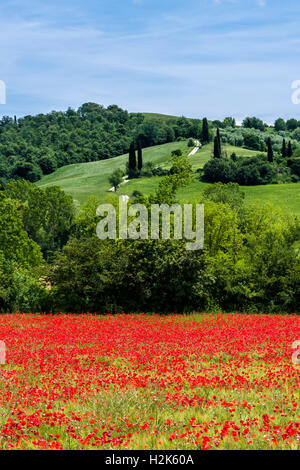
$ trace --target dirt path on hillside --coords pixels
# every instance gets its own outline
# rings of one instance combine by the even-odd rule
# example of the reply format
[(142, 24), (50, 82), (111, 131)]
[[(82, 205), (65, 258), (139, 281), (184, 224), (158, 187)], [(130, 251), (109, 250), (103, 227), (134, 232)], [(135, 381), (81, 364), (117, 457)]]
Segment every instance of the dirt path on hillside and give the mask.
[(193, 156), (202, 146), (201, 142), (199, 140), (195, 139), (194, 141), (196, 146), (195, 147), (189, 154), (188, 157)]

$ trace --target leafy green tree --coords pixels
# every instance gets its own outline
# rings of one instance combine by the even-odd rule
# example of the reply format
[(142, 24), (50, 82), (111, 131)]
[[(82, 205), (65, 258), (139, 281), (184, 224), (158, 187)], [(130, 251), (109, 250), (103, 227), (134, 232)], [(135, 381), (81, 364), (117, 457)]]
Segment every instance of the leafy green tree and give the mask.
[(224, 128), (229, 127), (235, 128), (236, 126), (236, 122), (234, 118), (232, 117), (226, 117), (223, 121), (223, 126)]
[(72, 227), (75, 210), (72, 197), (66, 194), (58, 187), (49, 187), (44, 190), (25, 180), (19, 180), (17, 181), (11, 181), (6, 187), (3, 196), (13, 199), (19, 203), (19, 211), (22, 217), (24, 229), (33, 240), (40, 245), (45, 255), (49, 251), (60, 249), (67, 241)]
[(122, 182), (124, 173), (123, 172), (121, 169), (117, 169), (113, 171), (109, 178), (109, 182), (113, 187), (115, 192), (118, 190), (119, 186), (121, 183)]
[(181, 155), (179, 156), (174, 156), (173, 158), (172, 165), (170, 170), (170, 174), (162, 178), (155, 193), (150, 195), (149, 199), (150, 203), (155, 203), (160, 204), (164, 203), (168, 204), (172, 204), (175, 200), (176, 191), (180, 188), (187, 186), (192, 180), (192, 167), (190, 162), (186, 156)]
[(44, 190), (46, 199), (47, 208), (45, 218), (43, 224), (45, 232), (45, 246), (47, 250), (54, 251), (63, 247), (67, 242), (73, 223), (75, 210), (72, 196), (68, 195), (56, 185), (52, 187), (48, 187)]
[(12, 170), (12, 176), (13, 178), (17, 178), (26, 179), (31, 182), (35, 182), (39, 180), (42, 176), (42, 172), (40, 168), (36, 165), (30, 162), (17, 162)]
[(275, 121), (274, 125), (275, 129), (277, 132), (281, 131), (285, 131), (286, 129), (286, 124), (284, 120), (285, 119), (279, 118)]
[(242, 126), (245, 128), (250, 128), (257, 129), (261, 131), (265, 131), (265, 127), (263, 121), (258, 118), (254, 117), (246, 117), (243, 121)]
[(178, 156), (178, 157), (182, 155), (182, 151), (180, 149), (176, 149), (171, 152), (171, 156), (174, 157)]
[(298, 122), (296, 119), (290, 119), (286, 122), (286, 126), (287, 130), (292, 131), (296, 129), (296, 128), (300, 126), (299, 120)]
[(22, 215), (20, 211), (20, 202), (5, 197), (1, 194), (0, 203), (0, 243), (1, 251), (6, 259), (15, 262), (21, 266), (27, 268), (41, 265), (43, 260), (40, 248), (34, 241), (30, 239), (23, 227)]

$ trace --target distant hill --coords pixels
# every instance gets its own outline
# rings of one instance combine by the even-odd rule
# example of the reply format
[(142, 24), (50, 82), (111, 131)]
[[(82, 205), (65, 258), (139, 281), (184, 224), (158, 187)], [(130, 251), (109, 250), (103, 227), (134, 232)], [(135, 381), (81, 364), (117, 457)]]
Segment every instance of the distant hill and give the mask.
[(57, 169), (69, 164), (92, 162), (108, 159), (126, 153), (132, 141), (144, 148), (171, 142), (191, 137), (199, 138), (201, 130), (200, 121), (193, 121), (183, 118), (166, 118), (137, 113), (129, 113), (115, 105), (104, 107), (95, 103), (85, 103), (76, 110), (70, 108), (66, 111), (54, 111), (50, 113), (33, 116), (28, 116), (18, 119), (5, 116), (0, 120), (0, 184), (4, 185), (12, 179), (23, 178), (35, 183), (44, 175), (51, 174)]
[[(108, 179), (113, 170), (119, 168), (124, 169), (129, 155), (125, 154), (109, 160), (71, 165), (59, 169), (54, 173), (44, 177), (37, 183), (40, 188), (57, 185), (73, 196), (74, 200), (80, 203), (86, 201), (88, 197), (94, 195), (102, 202), (108, 198), (117, 196), (109, 192), (110, 185)], [(246, 195), (246, 203), (269, 201), (275, 205), (283, 208), (300, 216), (300, 183), (241, 187)], [(191, 149), (187, 145), (187, 141), (182, 141), (146, 148), (143, 153), (144, 162), (151, 161), (156, 165), (169, 169), (171, 161), (171, 152), (178, 148), (188, 155)], [(160, 177), (142, 177), (131, 181), (119, 188), (117, 195), (125, 194), (131, 196), (133, 192), (137, 190), (147, 195), (154, 192), (160, 181)], [(201, 182), (195, 172), (195, 182), (178, 192), (179, 200), (188, 202), (198, 198), (208, 183)], [(202, 167), (211, 157), (213, 149), (212, 143), (202, 148), (190, 158), (194, 171)], [(238, 156), (249, 157), (255, 156), (258, 152), (228, 145), (225, 150), (230, 154), (235, 151)]]

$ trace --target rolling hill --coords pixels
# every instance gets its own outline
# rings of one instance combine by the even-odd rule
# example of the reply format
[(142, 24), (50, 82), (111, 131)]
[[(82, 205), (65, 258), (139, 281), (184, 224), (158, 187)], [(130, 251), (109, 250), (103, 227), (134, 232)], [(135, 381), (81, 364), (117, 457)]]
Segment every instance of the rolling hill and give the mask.
[[(113, 170), (120, 168), (124, 168), (129, 155), (125, 154), (111, 159), (94, 162), (69, 165), (62, 167), (55, 172), (42, 178), (37, 184), (40, 188), (57, 185), (72, 196), (77, 203), (83, 203), (89, 196), (94, 195), (98, 198), (100, 202), (107, 198), (110, 185), (108, 179)], [(241, 187), (246, 195), (246, 203), (268, 201), (300, 216), (300, 183)], [(151, 161), (156, 165), (166, 168), (170, 167), (170, 156), (172, 151), (179, 148), (185, 153), (189, 153), (190, 149), (187, 145), (187, 141), (182, 141), (146, 148), (143, 152), (143, 162)], [(160, 177), (154, 177), (148, 178), (145, 177), (133, 180), (119, 188), (118, 194), (126, 194), (131, 195), (136, 189), (145, 194), (153, 192), (159, 183)], [(192, 200), (200, 194), (208, 183), (204, 183), (196, 179), (193, 183), (178, 192), (178, 198), (187, 202)], [(193, 170), (200, 168), (212, 157), (212, 143), (203, 147), (194, 155), (190, 159)], [(225, 149), (229, 155), (234, 151), (238, 156), (251, 157), (258, 152), (237, 147), (226, 145)]]

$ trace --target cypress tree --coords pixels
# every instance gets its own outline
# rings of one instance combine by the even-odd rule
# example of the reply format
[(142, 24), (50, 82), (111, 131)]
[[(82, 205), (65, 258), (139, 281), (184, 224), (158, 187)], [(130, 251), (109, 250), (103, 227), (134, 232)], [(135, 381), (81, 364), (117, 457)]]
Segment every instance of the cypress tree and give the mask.
[(282, 157), (285, 158), (286, 158), (287, 154), (286, 143), (285, 139), (283, 139), (282, 148)]
[(272, 145), (270, 137), (269, 137), (267, 141), (267, 151), (268, 161), (272, 163), (273, 161), (273, 152)]
[(291, 141), (289, 141), (287, 152), (287, 157), (290, 158), (291, 158), (293, 153), (292, 148)]
[(215, 136), (214, 141), (214, 158), (221, 158), (220, 147), (219, 141), (217, 136)]
[(221, 158), (222, 154), (221, 143), (220, 132), (218, 127), (217, 130), (217, 137), (219, 149), (219, 158)]
[(202, 125), (202, 142), (207, 143), (209, 142), (209, 130), (207, 118), (203, 118)]
[(143, 166), (142, 150), (141, 146), (139, 144), (138, 151), (138, 170), (141, 171)]
[(130, 145), (129, 156), (129, 171), (134, 171), (136, 168), (136, 158), (135, 145), (133, 141)]

